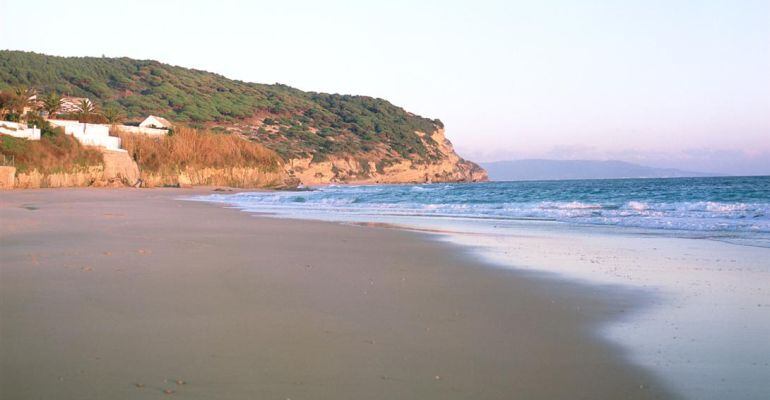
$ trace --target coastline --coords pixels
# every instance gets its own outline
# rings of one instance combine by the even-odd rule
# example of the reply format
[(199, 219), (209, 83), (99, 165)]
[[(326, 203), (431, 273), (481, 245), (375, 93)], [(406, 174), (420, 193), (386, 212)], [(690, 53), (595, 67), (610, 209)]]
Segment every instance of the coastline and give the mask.
[(674, 398), (649, 372), (631, 364), (621, 349), (596, 335), (597, 327), (643, 307), (649, 300), (639, 293), (611, 289), (598, 292), (594, 287), (526, 272), (493, 268), (454, 245), (440, 242), (427, 234), (325, 222), (257, 217), (214, 204), (177, 200), (182, 196), (213, 193), (210, 189), (44, 189), (4, 193), (0, 205), (2, 244), (0, 271), (0, 385), (3, 397), (116, 398), (156, 398), (166, 389), (199, 398), (512, 398)]
[[(695, 399), (761, 399), (770, 389), (768, 381), (770, 346), (766, 339), (770, 333), (770, 290), (760, 283), (770, 279), (767, 238), (733, 234), (580, 224), (542, 219), (497, 218), (480, 214), (469, 217), (435, 214), (435, 203), (458, 201), (455, 194), (447, 193), (403, 205), (394, 193), (405, 195), (403, 186), (383, 195), (382, 188), (369, 186), (362, 190), (330, 189), (317, 197), (302, 193), (215, 195), (189, 198), (233, 206), (244, 211), (279, 218), (326, 221), (383, 228), (387, 227), (430, 235), (435, 240), (457, 245), (489, 266), (587, 285), (587, 290), (638, 292), (644, 299), (645, 307), (630, 310), (620, 318), (610, 319), (596, 328), (597, 334), (620, 347), (632, 362), (645, 368), (683, 397)], [(745, 205), (706, 203), (707, 207), (718, 207), (723, 210), (751, 209)], [(404, 190), (418, 194), (442, 189), (408, 185)], [(568, 203), (567, 208), (597, 207), (593, 205)]]

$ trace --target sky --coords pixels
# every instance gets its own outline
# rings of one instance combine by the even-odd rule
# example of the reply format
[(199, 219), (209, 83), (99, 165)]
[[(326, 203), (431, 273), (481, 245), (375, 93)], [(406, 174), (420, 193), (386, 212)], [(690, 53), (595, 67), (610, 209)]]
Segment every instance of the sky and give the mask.
[(0, 0), (0, 48), (67, 56), (124, 56), (207, 70), (245, 81), (285, 84), (305, 90), (381, 97), (417, 114), (442, 120), (459, 154), (474, 161), (532, 158), (583, 159), (615, 159), (697, 171), (742, 174), (770, 174), (770, 0), (487, 1), (308, 1), (104, 1), (68, 0), (65, 8), (60, 1)]

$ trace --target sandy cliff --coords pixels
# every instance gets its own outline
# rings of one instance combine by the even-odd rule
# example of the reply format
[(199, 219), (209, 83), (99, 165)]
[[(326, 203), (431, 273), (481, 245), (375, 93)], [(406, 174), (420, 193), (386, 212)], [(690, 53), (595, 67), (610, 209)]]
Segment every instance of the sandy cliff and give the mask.
[(486, 171), (474, 163), (466, 160), (457, 155), (451, 143), (445, 136), (443, 129), (437, 129), (430, 135), (420, 132), (415, 132), (430, 150), (428, 154), (412, 158), (406, 158), (382, 148), (368, 153), (334, 155), (321, 162), (310, 157), (290, 159), (284, 165), (283, 169), (269, 171), (258, 168), (237, 167), (217, 168), (197, 168), (189, 167), (162, 173), (141, 170), (127, 152), (103, 150), (103, 165), (84, 167), (70, 171), (50, 173), (42, 173), (37, 170), (18, 172), (12, 167), (5, 167), (0, 177), (0, 188), (80, 187), (89, 186), (141, 186), (145, 187), (174, 186), (186, 187), (190, 186), (211, 185), (251, 188), (283, 188), (294, 187), (298, 184), (312, 185), (334, 183), (417, 183), (440, 182), (475, 182), (488, 180)]
[(17, 172), (16, 168), (9, 166), (0, 166), (0, 189), (13, 189), (77, 187), (107, 187), (130, 186), (155, 187), (172, 186), (186, 187), (207, 185), (212, 186), (224, 186), (248, 188), (278, 188), (295, 187), (299, 182), (296, 178), (290, 177), (284, 170), (268, 171), (258, 168), (239, 167), (223, 168), (187, 168), (171, 173), (157, 173), (141, 171), (136, 162), (125, 152), (103, 150), (103, 165), (98, 165), (83, 167), (74, 170), (50, 173), (43, 173), (37, 170)]
[(96, 186), (121, 186), (134, 185), (139, 178), (139, 168), (126, 152), (103, 150), (104, 165), (85, 167), (72, 171), (49, 173), (44, 173), (34, 170), (15, 174), (13, 188), (46, 188)]
[[(429, 138), (438, 145), (430, 160), (418, 160), (402, 159), (398, 162), (380, 166), (376, 157), (349, 157), (333, 156), (325, 161), (315, 162), (310, 158), (302, 158), (289, 160), (286, 164), (286, 171), (306, 185), (334, 183), (415, 183), (438, 182), (475, 182), (488, 180), (486, 171), (474, 163), (463, 159), (455, 152), (451, 142), (445, 137), (444, 128), (435, 130)], [(415, 132), (425, 141), (429, 140), (426, 134), (422, 132)]]
[(230, 168), (187, 168), (173, 174), (141, 173), (142, 186), (147, 187), (177, 186), (181, 187), (200, 186), (224, 186), (246, 188), (279, 188), (294, 187), (299, 182), (288, 177), (284, 171), (265, 171), (259, 168), (234, 167)]

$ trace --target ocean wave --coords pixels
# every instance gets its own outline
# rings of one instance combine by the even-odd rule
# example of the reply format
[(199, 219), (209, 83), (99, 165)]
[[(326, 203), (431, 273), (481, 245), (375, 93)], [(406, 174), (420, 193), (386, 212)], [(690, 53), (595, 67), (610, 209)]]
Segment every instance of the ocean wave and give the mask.
[(648, 210), (650, 206), (647, 203), (638, 201), (630, 201), (627, 203), (627, 207), (635, 211), (642, 212)]
[(688, 230), (702, 232), (729, 232), (770, 233), (770, 178), (759, 183), (749, 182), (739, 186), (729, 184), (692, 186), (677, 186), (668, 180), (657, 180), (654, 185), (635, 186), (627, 182), (590, 182), (594, 186), (585, 187), (586, 183), (563, 182), (551, 183), (500, 183), (476, 184), (328, 186), (311, 191), (261, 192), (252, 193), (206, 195), (205, 200), (230, 203), (243, 208), (291, 214), (303, 214), (324, 213), (366, 215), (404, 215), (430, 217), (459, 217), (485, 219), (537, 219), (589, 225), (606, 225), (668, 230)]
[(537, 207), (544, 209), (571, 210), (599, 209), (604, 207), (600, 204), (591, 204), (583, 203), (578, 201), (566, 202), (567, 203), (559, 202), (555, 202), (547, 201), (542, 203)]

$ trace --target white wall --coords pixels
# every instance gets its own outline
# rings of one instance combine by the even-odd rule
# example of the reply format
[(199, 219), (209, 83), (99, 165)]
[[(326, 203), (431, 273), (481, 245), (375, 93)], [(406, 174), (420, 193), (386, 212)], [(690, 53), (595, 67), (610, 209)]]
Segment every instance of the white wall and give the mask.
[(37, 127), (28, 128), (27, 124), (23, 124), (19, 123), (4, 121), (0, 121), (0, 134), (4, 134), (16, 137), (23, 138), (30, 140), (40, 140), (41, 131)]
[(102, 124), (91, 124), (81, 123), (77, 121), (65, 120), (56, 120), (50, 119), (47, 121), (56, 127), (62, 127), (66, 134), (73, 136), (84, 145), (91, 146), (96, 146), (105, 148), (109, 150), (124, 151), (120, 146), (120, 138), (109, 136), (110, 125)]

